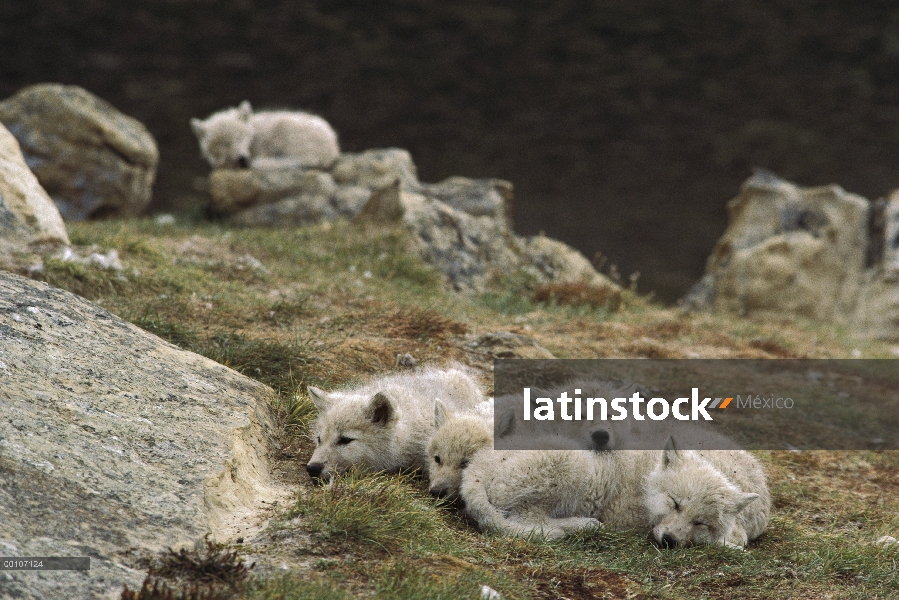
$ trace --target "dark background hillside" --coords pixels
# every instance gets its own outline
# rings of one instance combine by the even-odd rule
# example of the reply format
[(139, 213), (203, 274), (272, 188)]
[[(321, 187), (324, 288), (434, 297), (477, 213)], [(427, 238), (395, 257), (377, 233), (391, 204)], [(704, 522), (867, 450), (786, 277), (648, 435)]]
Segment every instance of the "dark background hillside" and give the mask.
[(600, 250), (625, 273), (642, 271), (641, 289), (672, 301), (698, 277), (710, 250), (726, 224), (725, 204), (754, 166), (763, 166), (802, 184), (836, 183), (872, 199), (899, 185), (899, 6), (890, 1), (774, 0), (666, 2), (654, 0), (475, 1), (383, 0), (376, 2), (265, 0), (6, 0), (0, 4), (0, 96), (8, 96), (24, 85), (48, 80), (81, 85), (147, 124), (161, 147), (161, 161), (152, 210), (194, 210), (202, 200), (195, 181), (206, 173), (187, 121), (248, 98), (257, 107), (298, 107), (322, 114), (334, 125), (346, 150), (393, 146), (410, 149), (425, 182), (454, 175), (503, 177), (516, 185), (515, 223), (522, 234), (542, 231), (571, 243), (589, 256)]

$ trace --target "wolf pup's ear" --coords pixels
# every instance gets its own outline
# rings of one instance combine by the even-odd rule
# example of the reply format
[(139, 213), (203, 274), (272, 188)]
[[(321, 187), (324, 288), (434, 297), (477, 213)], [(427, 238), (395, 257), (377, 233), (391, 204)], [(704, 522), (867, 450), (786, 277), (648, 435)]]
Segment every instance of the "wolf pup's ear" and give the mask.
[(238, 106), (239, 115), (242, 119), (247, 120), (252, 113), (252, 107), (249, 101), (245, 100)]
[(382, 392), (378, 392), (371, 399), (365, 413), (366, 417), (375, 425), (386, 426), (395, 418), (396, 412), (394, 404), (390, 397)]
[(436, 399), (435, 404), (435, 418), (434, 423), (435, 429), (439, 429), (446, 422), (448, 418), (448, 410), (446, 406), (440, 399)]
[(745, 508), (754, 501), (759, 498), (759, 494), (749, 493), (737, 494), (737, 498), (734, 507), (734, 514), (738, 514)]
[(197, 138), (202, 138), (204, 133), (204, 129), (203, 122), (196, 118), (191, 118), (190, 123), (191, 127), (194, 134)]
[(677, 465), (681, 458), (680, 452), (677, 448), (673, 437), (669, 437), (663, 450), (662, 467), (666, 469), (671, 468)]
[(331, 401), (326, 392), (313, 386), (308, 386), (307, 393), (320, 413), (326, 411), (330, 405)]

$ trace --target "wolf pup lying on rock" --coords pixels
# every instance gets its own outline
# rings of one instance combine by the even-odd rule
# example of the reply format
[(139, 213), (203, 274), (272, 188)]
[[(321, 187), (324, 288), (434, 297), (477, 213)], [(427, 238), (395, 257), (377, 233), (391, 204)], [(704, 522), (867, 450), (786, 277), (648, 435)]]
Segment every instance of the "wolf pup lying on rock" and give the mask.
[(425, 448), (434, 428), (434, 402), (439, 399), (453, 410), (466, 412), (474, 410), (485, 399), (476, 381), (461, 366), (442, 370), (429, 368), (377, 378), (364, 385), (346, 390), (326, 392), (310, 386), (308, 392), (319, 413), (314, 425), (316, 448), (306, 467), (310, 476), (316, 479), (328, 480), (334, 475), (355, 466), (371, 471), (397, 472), (405, 470), (426, 469)]
[(225, 109), (212, 115), (205, 120), (191, 119), (191, 125), (204, 157), (214, 169), (223, 168), (252, 168), (259, 169), (285, 167), (305, 167), (330, 168), (340, 154), (336, 133), (323, 118), (308, 113), (296, 111), (265, 111), (254, 113), (249, 102), (244, 101), (238, 107)]
[[(520, 536), (536, 534), (552, 539), (571, 531), (603, 525), (617, 529), (650, 529), (653, 541), (659, 545), (677, 547), (697, 544), (724, 545), (742, 548), (766, 529), (770, 510), (770, 497), (762, 468), (752, 456), (744, 451), (680, 451), (671, 439), (664, 451), (609, 451), (563, 450), (497, 451), (487, 446), (475, 453), (462, 473), (460, 496), (466, 511), (485, 530)], [(602, 431), (602, 442), (608, 441), (608, 432)]]

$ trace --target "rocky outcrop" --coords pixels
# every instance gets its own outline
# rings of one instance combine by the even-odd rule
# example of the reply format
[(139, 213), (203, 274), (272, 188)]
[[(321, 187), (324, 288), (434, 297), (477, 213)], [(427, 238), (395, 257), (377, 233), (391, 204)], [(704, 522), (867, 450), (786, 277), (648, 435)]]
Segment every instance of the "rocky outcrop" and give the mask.
[(451, 177), (439, 183), (427, 184), (418, 181), (415, 166), (408, 152), (400, 149), (377, 149), (355, 154), (343, 153), (330, 171), (311, 169), (219, 169), (210, 174), (211, 209), (227, 216), (232, 223), (262, 226), (293, 226), (328, 221), (341, 217), (358, 221), (401, 224), (409, 231), (418, 254), (444, 274), (457, 290), (483, 290), (494, 277), (521, 269), (528, 270), (537, 283), (556, 282), (584, 283), (621, 292), (618, 286), (597, 272), (585, 257), (562, 242), (539, 236), (526, 239), (515, 235), (510, 228), (509, 215), (513, 197), (512, 184), (501, 179), (474, 179)]
[(0, 125), (0, 253), (6, 253), (16, 249), (23, 249), (31, 244), (48, 242), (52, 244), (69, 245), (69, 239), (62, 219), (55, 205), (27, 166), (16, 140), (4, 126)]
[(405, 150), (390, 148), (342, 154), (330, 170), (284, 168), (262, 169), (217, 169), (210, 174), (209, 187), (212, 211), (229, 217), (232, 222), (245, 225), (278, 226), (319, 223), (340, 217), (351, 218), (357, 214), (375, 192), (397, 184), (405, 191), (414, 192), (439, 200), (451, 207), (474, 216), (487, 216), (504, 219), (512, 198), (512, 184), (498, 179), (471, 179), (454, 176), (435, 184), (423, 184), (418, 181), (416, 168), (409, 153)]
[(761, 170), (742, 185), (739, 195), (728, 204), (730, 224), (709, 257), (705, 275), (681, 302), (685, 307), (693, 309), (713, 309), (744, 314), (767, 313), (808, 317), (851, 326), (857, 333), (892, 338), (899, 338), (899, 250), (899, 194), (874, 205), (864, 198), (847, 192), (835, 185), (812, 188), (802, 188)]
[(20, 598), (70, 598), (117, 597), (125, 582), (135, 590), (145, 576), (138, 560), (150, 553), (194, 543), (210, 531), (214, 539), (228, 540), (238, 535), (237, 522), (282, 493), (269, 480), (266, 455), (271, 389), (212, 361), (179, 349), (121, 320), (78, 296), (0, 271), (0, 554), (7, 556), (91, 556), (91, 571), (54, 571), (37, 574), (26, 571), (3, 571), (0, 577), (0, 596)]
[(285, 168), (277, 169), (217, 169), (210, 174), (209, 185), (211, 208), (216, 213), (228, 216), (230, 221), (237, 224), (274, 227), (311, 224), (334, 220), (339, 217), (352, 218), (370, 198), (373, 192), (398, 182), (407, 190), (419, 187), (415, 167), (408, 152), (398, 149), (378, 149), (356, 154), (342, 153), (330, 170)]
[(416, 250), (420, 256), (444, 274), (457, 290), (483, 291), (494, 278), (519, 270), (527, 270), (536, 282), (576, 282), (591, 285), (618, 289), (617, 285), (596, 271), (587, 259), (574, 249), (561, 242), (541, 236), (523, 238), (516, 235), (507, 227), (506, 220), (492, 216), (476, 216), (454, 208), (442, 201), (419, 193), (406, 191), (396, 184), (374, 193), (371, 199), (356, 217), (356, 221), (395, 222), (405, 227), (409, 232)]
[(158, 161), (158, 150), (154, 139), (140, 122), (121, 113), (108, 103), (79, 87), (54, 84), (41, 84), (28, 87), (0, 103), (0, 120), (18, 140), (28, 165), (53, 199), (64, 219), (79, 220), (95, 217), (138, 215), (149, 204)]

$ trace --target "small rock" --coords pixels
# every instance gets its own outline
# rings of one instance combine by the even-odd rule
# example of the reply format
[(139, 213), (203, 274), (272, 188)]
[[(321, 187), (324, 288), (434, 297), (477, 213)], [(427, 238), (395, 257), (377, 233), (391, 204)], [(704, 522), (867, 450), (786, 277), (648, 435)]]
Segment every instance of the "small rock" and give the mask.
[(273, 203), (260, 204), (233, 215), (230, 219), (231, 223), (248, 226), (261, 226), (272, 227), (299, 226), (333, 220), (338, 216), (332, 206), (329, 198), (315, 195), (302, 195), (283, 199)]
[[(336, 217), (336, 212), (331, 206), (331, 197), (337, 192), (337, 185), (329, 173), (314, 169), (283, 168), (259, 170), (251, 169), (217, 169), (209, 175), (209, 189), (212, 209), (226, 215), (233, 215), (249, 208), (268, 205), (290, 199), (299, 201), (294, 208), (300, 209), (303, 201), (319, 208), (306, 210), (306, 214), (294, 219), (304, 222), (327, 207), (330, 218)], [(316, 222), (321, 219), (316, 215)]]
[(894, 536), (884, 535), (877, 539), (875, 544), (881, 546), (886, 546), (893, 545), (899, 543), (899, 539), (898, 541)]
[(417, 362), (412, 355), (408, 353), (402, 354), (397, 353), (396, 358), (396, 365), (398, 366), (407, 367), (411, 368), (416, 366)]
[(486, 334), (479, 337), (472, 343), (465, 344), (469, 350), (488, 354), (495, 358), (544, 359), (556, 358), (550, 352), (531, 337), (504, 331), (499, 331)]

